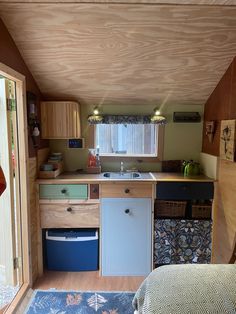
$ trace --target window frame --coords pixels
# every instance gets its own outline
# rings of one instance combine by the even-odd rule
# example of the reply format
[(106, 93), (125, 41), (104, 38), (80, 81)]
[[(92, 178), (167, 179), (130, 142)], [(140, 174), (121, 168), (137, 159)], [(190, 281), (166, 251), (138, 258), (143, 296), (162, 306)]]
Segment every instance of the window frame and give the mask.
[[(157, 128), (156, 136), (157, 136), (156, 140), (157, 146), (156, 144), (157, 150), (157, 156), (153, 156), (137, 155), (129, 156), (120, 154), (112, 155), (111, 154), (107, 155), (100, 155), (100, 159), (102, 162), (111, 161), (127, 161), (148, 162), (156, 162), (161, 161), (163, 160), (164, 142), (164, 130), (165, 126), (163, 125), (157, 125), (158, 130)], [(90, 125), (91, 130), (90, 134), (92, 134), (92, 141), (90, 137), (89, 143), (92, 144), (91, 147), (95, 147), (96, 143), (96, 125)]]

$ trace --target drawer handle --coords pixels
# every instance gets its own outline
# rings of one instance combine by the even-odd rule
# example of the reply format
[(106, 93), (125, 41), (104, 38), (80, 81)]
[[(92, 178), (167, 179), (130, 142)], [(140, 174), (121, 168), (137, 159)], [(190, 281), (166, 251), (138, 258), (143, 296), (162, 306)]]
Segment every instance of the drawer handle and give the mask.
[(131, 191), (127, 188), (125, 190), (126, 195), (127, 194)]
[(130, 212), (130, 210), (129, 209), (125, 209), (124, 213), (125, 211), (125, 214), (129, 214)]
[(67, 191), (64, 187), (61, 191), (62, 194), (66, 194)]
[(70, 207), (69, 207), (65, 210), (68, 210), (66, 211), (71, 213), (72, 212), (72, 208)]

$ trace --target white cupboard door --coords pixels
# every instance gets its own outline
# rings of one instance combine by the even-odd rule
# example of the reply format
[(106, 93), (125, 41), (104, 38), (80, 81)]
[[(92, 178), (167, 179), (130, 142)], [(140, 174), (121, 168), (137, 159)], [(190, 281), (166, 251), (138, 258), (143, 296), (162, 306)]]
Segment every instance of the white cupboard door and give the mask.
[(143, 198), (123, 198), (102, 198), (101, 205), (102, 238), (101, 242), (102, 258), (102, 276), (144, 276), (150, 273), (151, 269), (152, 254), (151, 245), (151, 238), (152, 234), (151, 229), (151, 211), (151, 199)]

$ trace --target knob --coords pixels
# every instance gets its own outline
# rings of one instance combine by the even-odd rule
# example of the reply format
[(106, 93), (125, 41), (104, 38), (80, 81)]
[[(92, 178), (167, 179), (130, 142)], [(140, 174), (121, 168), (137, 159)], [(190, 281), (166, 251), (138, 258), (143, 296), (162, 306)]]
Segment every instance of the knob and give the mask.
[(128, 214), (130, 213), (130, 210), (129, 209), (125, 209), (125, 213)]
[(97, 193), (98, 192), (98, 188), (93, 188), (92, 192), (93, 190), (93, 193)]
[(61, 191), (62, 194), (65, 194), (67, 191), (64, 187)]
[(66, 210), (68, 211), (66, 212), (72, 212), (72, 208), (70, 207), (69, 206)]
[(131, 191), (127, 188), (126, 190), (125, 188), (125, 192), (126, 194), (130, 192)]

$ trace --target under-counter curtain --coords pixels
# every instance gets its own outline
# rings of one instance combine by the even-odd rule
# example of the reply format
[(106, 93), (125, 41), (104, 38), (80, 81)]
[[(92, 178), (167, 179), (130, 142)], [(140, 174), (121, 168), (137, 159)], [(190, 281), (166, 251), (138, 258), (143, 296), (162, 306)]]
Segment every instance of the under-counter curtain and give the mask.
[(170, 219), (156, 219), (155, 224), (154, 256), (154, 262), (156, 266), (160, 265), (171, 264), (198, 263), (202, 264), (211, 262), (211, 240), (212, 220), (192, 220)]

